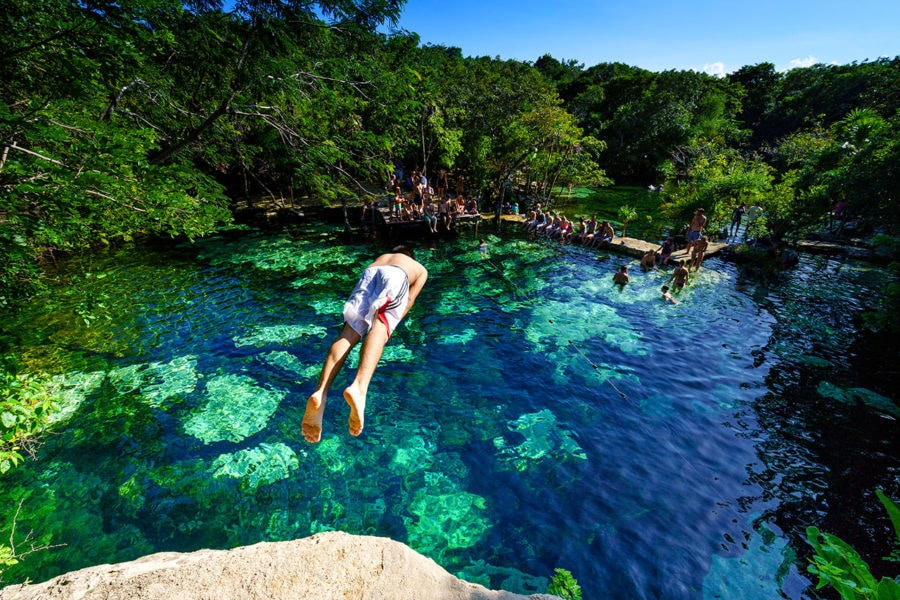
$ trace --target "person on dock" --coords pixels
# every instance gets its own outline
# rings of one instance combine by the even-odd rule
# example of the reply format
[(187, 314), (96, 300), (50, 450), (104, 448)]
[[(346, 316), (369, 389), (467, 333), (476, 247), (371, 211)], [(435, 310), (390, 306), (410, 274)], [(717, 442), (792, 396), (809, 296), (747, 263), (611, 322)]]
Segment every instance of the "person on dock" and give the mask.
[(662, 299), (667, 302), (671, 302), (673, 304), (678, 304), (677, 300), (671, 294), (667, 285), (663, 285), (661, 289), (662, 295)]
[(673, 237), (669, 236), (663, 242), (658, 250), (660, 254), (659, 259), (660, 264), (667, 266), (671, 256), (674, 252), (676, 248), (676, 244)]
[(685, 254), (689, 255), (693, 247), (700, 237), (703, 229), (707, 223), (708, 219), (705, 215), (703, 208), (698, 208), (689, 225), (687, 233), (687, 245), (685, 249)]
[(431, 233), (437, 233), (438, 219), (438, 213), (437, 202), (431, 201), (427, 203), (425, 208), (424, 219), (428, 228)]
[(412, 250), (405, 246), (397, 246), (389, 253), (379, 256), (363, 272), (343, 309), (344, 323), (340, 335), (331, 345), (325, 359), (316, 389), (308, 399), (301, 427), (303, 437), (307, 442), (316, 443), (321, 440), (323, 416), (329, 389), (352, 349), (363, 339), (355, 380), (342, 393), (350, 408), (348, 424), (350, 435), (359, 436), (364, 426), (364, 414), (368, 388), (386, 344), (395, 328), (407, 314), (427, 281), (428, 273), (424, 266), (415, 260)]
[(441, 226), (445, 231), (450, 231), (451, 220), (450, 207), (451, 203), (446, 197), (439, 200), (438, 209), (438, 215)]
[(590, 247), (598, 248), (601, 247), (602, 243), (607, 243), (611, 242), (615, 234), (612, 226), (608, 221), (604, 221), (598, 226), (594, 235), (591, 239)]
[(700, 237), (694, 245), (691, 256), (691, 262), (690, 266), (697, 272), (708, 248), (708, 239), (705, 235)]
[(735, 237), (740, 230), (742, 220), (746, 210), (746, 203), (741, 203), (733, 212), (730, 225), (729, 226), (729, 237)]
[(644, 271), (655, 270), (657, 269), (656, 262), (657, 264), (657, 255), (655, 250), (648, 250), (643, 256), (641, 260), (641, 267)]
[(690, 271), (685, 267), (686, 261), (682, 259), (674, 270), (672, 274), (666, 283), (672, 282), (674, 287), (678, 290), (683, 289), (688, 282)]
[(621, 266), (619, 271), (613, 274), (613, 279), (614, 283), (623, 286), (628, 283), (630, 280), (628, 272), (628, 264)]

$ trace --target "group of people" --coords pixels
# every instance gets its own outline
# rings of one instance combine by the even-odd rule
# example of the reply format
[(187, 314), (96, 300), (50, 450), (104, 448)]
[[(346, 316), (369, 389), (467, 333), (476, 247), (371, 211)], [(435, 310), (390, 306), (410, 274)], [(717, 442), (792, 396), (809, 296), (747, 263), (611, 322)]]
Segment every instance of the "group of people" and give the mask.
[[(676, 291), (683, 289), (688, 282), (690, 275), (689, 261), (683, 259), (679, 261), (661, 291), (663, 300), (676, 304), (678, 303), (670, 292), (670, 282)], [(660, 250), (649, 250), (642, 256), (640, 264), (643, 271), (657, 270), (659, 264), (668, 264), (668, 255), (665, 263), (659, 262)], [(624, 263), (613, 275), (613, 282), (623, 287), (630, 282), (629, 265)], [(671, 238), (668, 238), (661, 247), (666, 247)]]
[(552, 212), (548, 214), (542, 211), (541, 205), (537, 204), (534, 208), (528, 211), (524, 225), (527, 230), (539, 236), (557, 240), (564, 244), (572, 242), (580, 243), (588, 247), (599, 247), (603, 244), (612, 242), (615, 232), (611, 224), (607, 221), (598, 222), (597, 217), (593, 216), (589, 219), (580, 218), (577, 225), (567, 219), (565, 215)]
[[(702, 233), (709, 219), (704, 214), (704, 209), (700, 208), (696, 212), (687, 228), (685, 236), (687, 243), (684, 253), (689, 257), (677, 261), (676, 266), (661, 290), (663, 300), (674, 304), (678, 303), (671, 293), (672, 288), (676, 291), (683, 289), (689, 281), (691, 270), (698, 271), (708, 249), (709, 243), (707, 236)], [(672, 236), (668, 236), (657, 249), (648, 250), (641, 258), (640, 265), (644, 271), (655, 270), (661, 265), (666, 267), (676, 251), (676, 242)], [(613, 281), (621, 286), (629, 283), (630, 277), (628, 271), (628, 264), (622, 266), (613, 275)]]
[[(432, 233), (451, 230), (457, 217), (461, 215), (472, 215), (479, 214), (478, 204), (474, 199), (464, 200), (462, 189), (458, 189), (455, 199), (449, 196), (447, 174), (445, 170), (440, 171), (437, 180), (437, 191), (430, 183), (425, 175), (414, 169), (409, 179), (404, 180), (392, 173), (390, 184), (394, 197), (390, 205), (390, 220), (395, 221), (424, 221)], [(404, 187), (408, 188), (407, 192), (402, 191)]]

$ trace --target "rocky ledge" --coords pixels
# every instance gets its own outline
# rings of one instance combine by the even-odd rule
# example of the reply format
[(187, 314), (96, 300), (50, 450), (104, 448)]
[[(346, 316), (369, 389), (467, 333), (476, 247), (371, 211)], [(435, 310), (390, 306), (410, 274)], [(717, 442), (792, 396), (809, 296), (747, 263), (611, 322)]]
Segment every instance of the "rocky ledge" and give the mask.
[(126, 563), (96, 566), (65, 574), (40, 584), (9, 586), (0, 590), (0, 600), (30, 600), (54, 598), (78, 600), (256, 600), (428, 600), (558, 600), (555, 596), (545, 595), (524, 596), (504, 591), (495, 591), (456, 578), (434, 562), (401, 543), (385, 538), (352, 535), (341, 532), (327, 532), (296, 541), (264, 543), (228, 550), (202, 550), (190, 553), (157, 553)]

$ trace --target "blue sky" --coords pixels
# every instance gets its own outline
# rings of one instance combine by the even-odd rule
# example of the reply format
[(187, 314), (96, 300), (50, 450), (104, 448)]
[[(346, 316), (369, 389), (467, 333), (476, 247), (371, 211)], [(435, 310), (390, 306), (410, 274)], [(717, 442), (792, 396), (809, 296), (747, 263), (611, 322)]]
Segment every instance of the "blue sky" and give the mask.
[(844, 64), (900, 55), (900, 0), (684, 0), (677, 2), (657, 0), (408, 0), (398, 26), (421, 35), (421, 43), (460, 47), (465, 56), (488, 56), (532, 62), (547, 52), (557, 59), (576, 59), (587, 67), (603, 62), (620, 62), (654, 71), (690, 69), (717, 74), (731, 73), (743, 66), (771, 62), (780, 70), (817, 63)]

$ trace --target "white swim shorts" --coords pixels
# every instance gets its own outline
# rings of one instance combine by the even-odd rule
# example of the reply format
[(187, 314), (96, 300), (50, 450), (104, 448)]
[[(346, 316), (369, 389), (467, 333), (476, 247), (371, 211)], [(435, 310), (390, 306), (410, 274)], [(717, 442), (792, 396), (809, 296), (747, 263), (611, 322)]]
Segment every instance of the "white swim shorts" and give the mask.
[(367, 268), (362, 274), (356, 286), (344, 306), (343, 315), (345, 322), (362, 337), (370, 330), (376, 317), (385, 324), (389, 337), (402, 318), (409, 301), (409, 285), (407, 273), (400, 267), (391, 265)]

